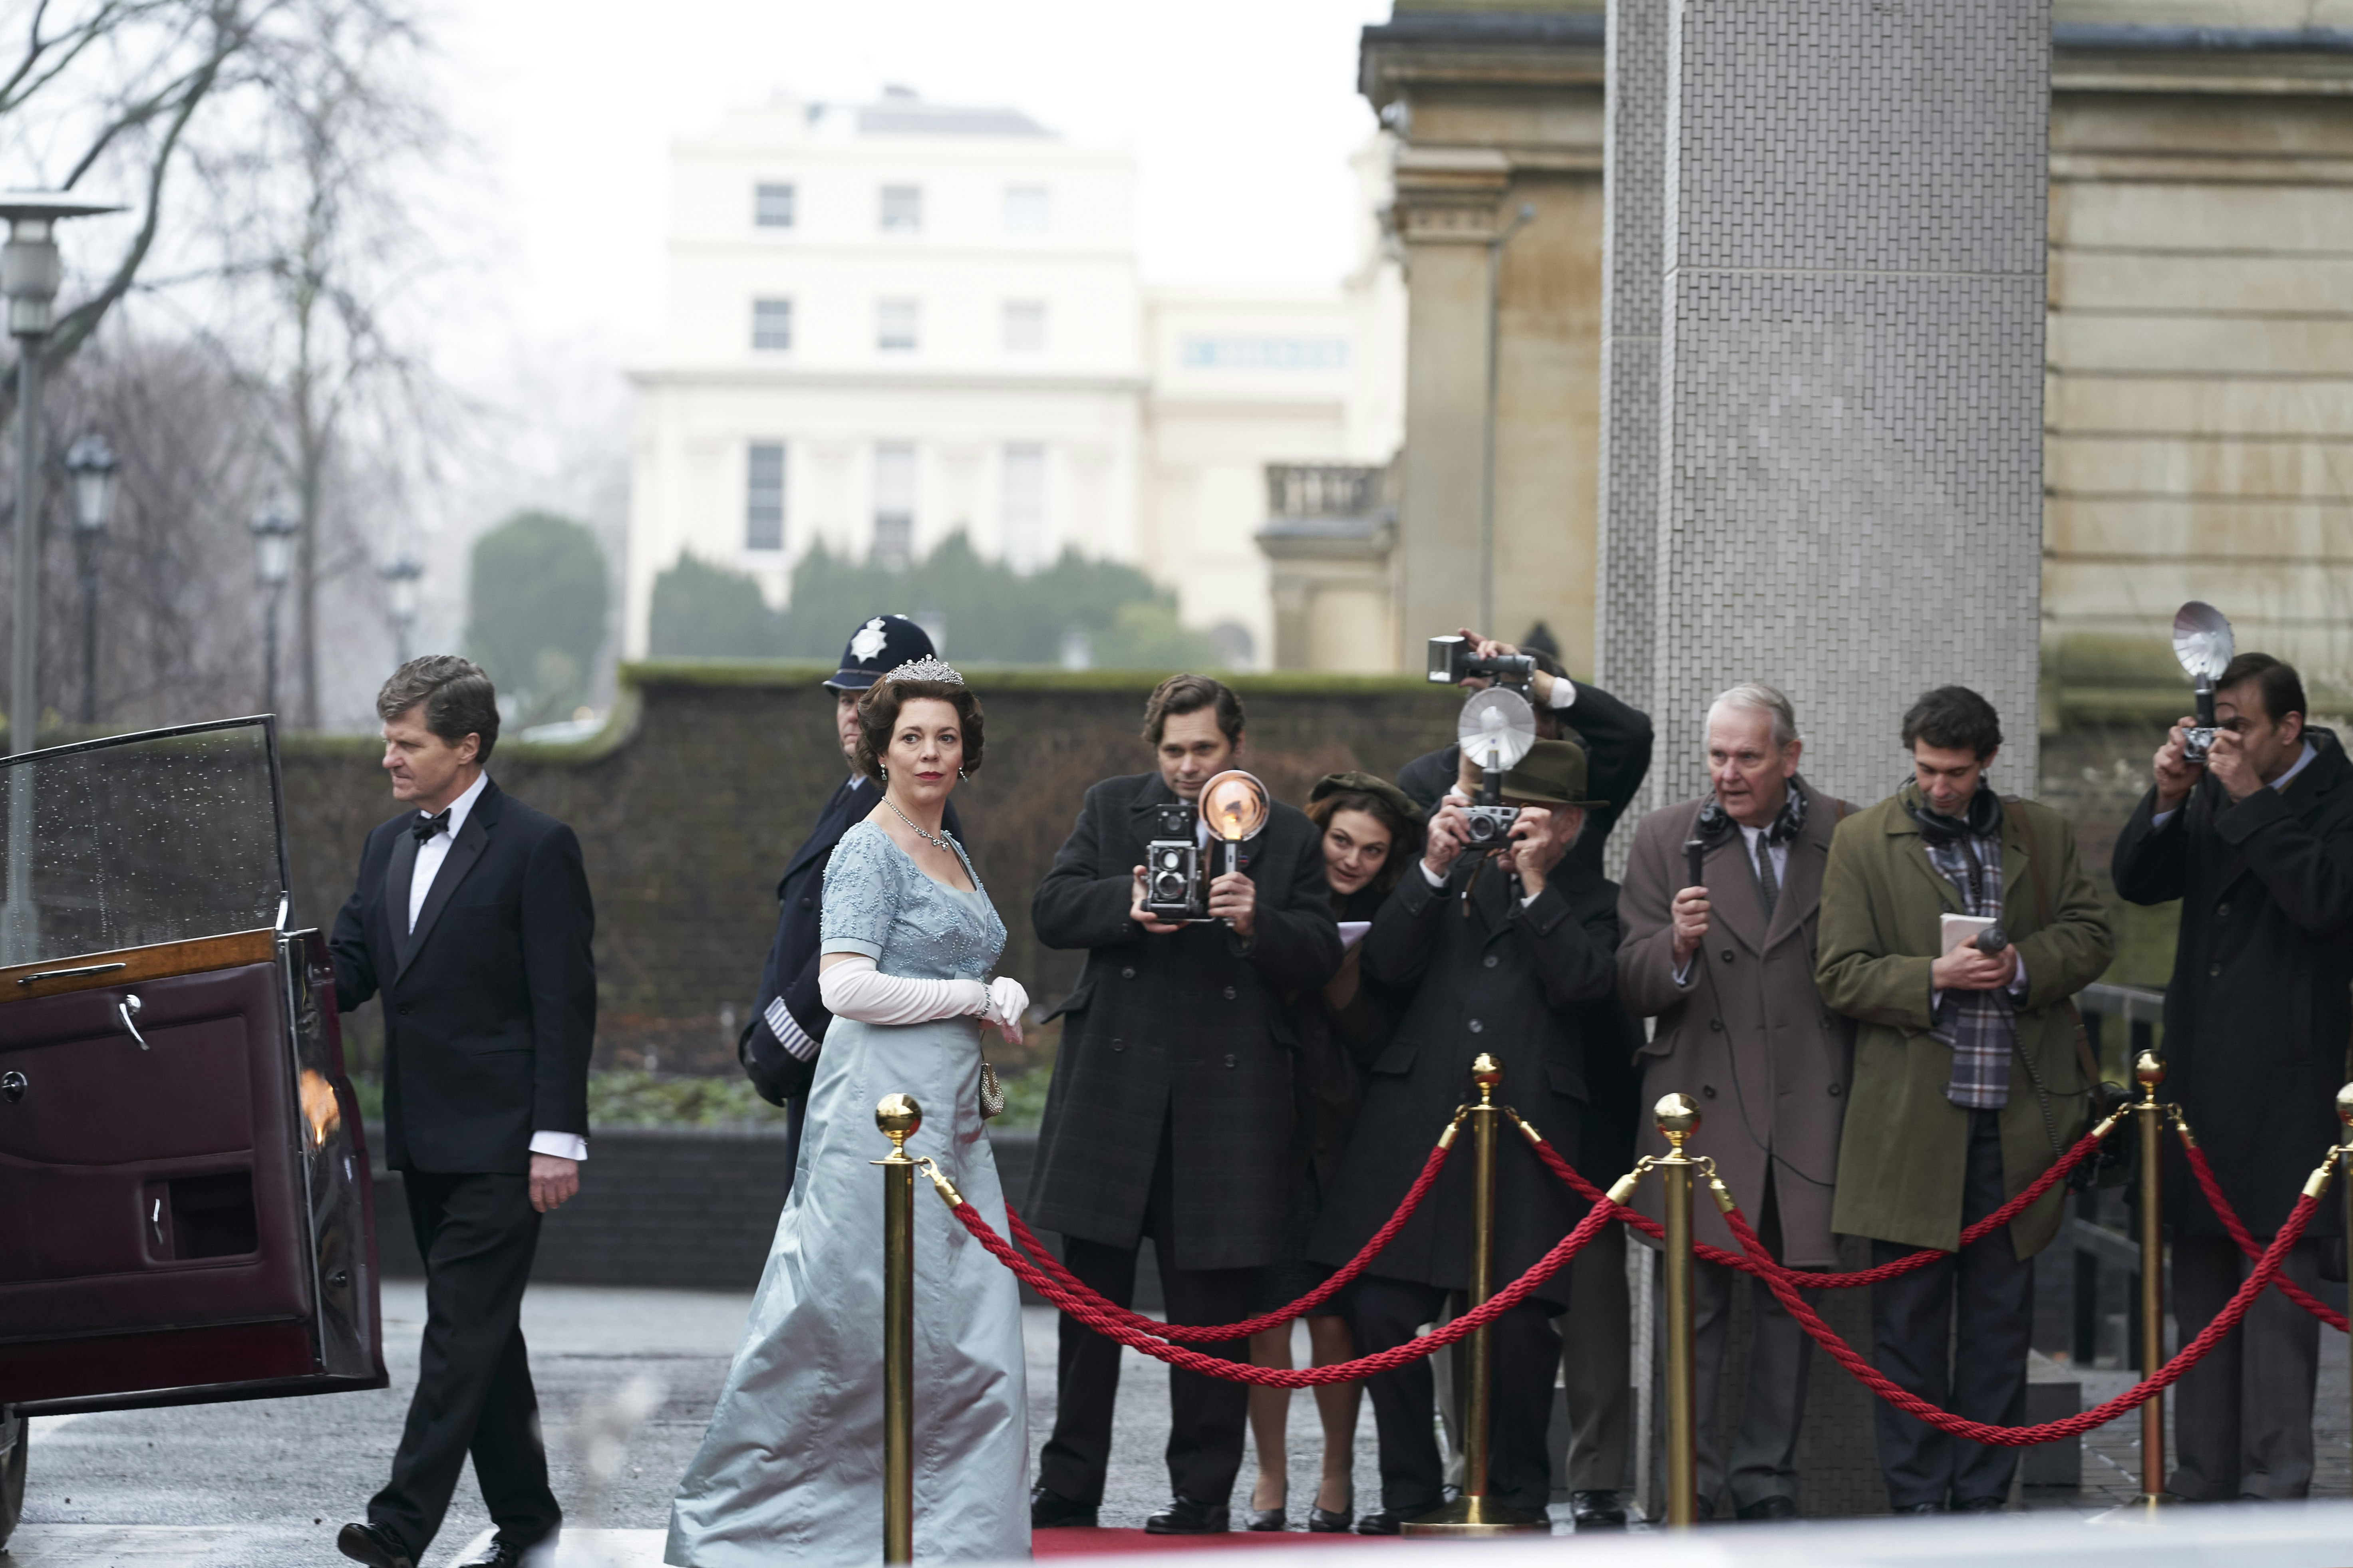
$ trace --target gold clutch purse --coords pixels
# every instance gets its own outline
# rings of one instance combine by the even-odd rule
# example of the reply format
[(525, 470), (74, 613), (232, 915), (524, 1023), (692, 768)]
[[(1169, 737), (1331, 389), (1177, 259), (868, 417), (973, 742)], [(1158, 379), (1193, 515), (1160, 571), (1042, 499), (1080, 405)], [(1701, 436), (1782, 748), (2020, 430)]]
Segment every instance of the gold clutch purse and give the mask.
[(980, 1114), (984, 1121), (995, 1118), (1004, 1113), (1006, 1107), (1004, 1091), (993, 1067), (984, 1058), (981, 1064), (978, 1085), (978, 1104)]

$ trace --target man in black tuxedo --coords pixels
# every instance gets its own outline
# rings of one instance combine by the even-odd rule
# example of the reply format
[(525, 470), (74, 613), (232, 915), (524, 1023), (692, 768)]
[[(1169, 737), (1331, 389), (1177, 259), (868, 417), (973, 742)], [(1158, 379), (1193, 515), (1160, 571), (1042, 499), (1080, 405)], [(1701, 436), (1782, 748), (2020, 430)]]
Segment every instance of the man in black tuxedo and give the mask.
[[(850, 637), (836, 673), (823, 684), (834, 693), (838, 739), (849, 768), (847, 778), (829, 796), (812, 832), (792, 857), (777, 887), (779, 918), (751, 1019), (739, 1038), (739, 1061), (758, 1093), (787, 1110), (786, 1193), (790, 1186), (817, 1059), (831, 1019), (819, 996), (818, 967), (823, 879), (831, 854), (844, 834), (873, 811), (881, 795), (855, 764), (859, 701), (876, 681), (901, 665), (936, 655), (933, 641), (919, 625), (902, 616), (886, 615), (868, 618)], [(965, 837), (952, 802), (945, 807), (944, 830), (962, 843)]]
[(353, 894), (338, 917), (332, 942), (339, 1007), (347, 1014), (381, 992), (384, 999), (386, 1163), (402, 1173), (410, 1222), (427, 1275), (427, 1310), (418, 1382), (388, 1484), (370, 1500), (367, 1522), (344, 1525), (337, 1543), (346, 1556), (376, 1568), (413, 1568), (437, 1533), (469, 1453), (498, 1533), (491, 1552), (467, 1568), (511, 1568), (559, 1528), (519, 1318), (542, 1215), (575, 1194), (587, 1128), (586, 1080), (596, 1016), (592, 903), (577, 839), (568, 826), (504, 795), (484, 772), (500, 728), (491, 682), (474, 664), (446, 654), (412, 660), (395, 672), (376, 699), (395, 798), (410, 807), (367, 836)]
[[(1045, 946), (1089, 952), (1080, 984), (1056, 1011), (1066, 1019), (1041, 1122), (1027, 1214), (1033, 1225), (1063, 1235), (1065, 1265), (1089, 1286), (1125, 1307), (1132, 1299), (1140, 1238), (1155, 1239), (1169, 1321), (1199, 1325), (1245, 1317), (1258, 1269), (1281, 1258), (1298, 1176), (1292, 1151), (1293, 1026), (1284, 998), (1323, 985), (1343, 960), (1316, 828), (1300, 810), (1276, 803), (1261, 835), (1245, 842), (1240, 868), (1214, 879), (1203, 923), (1163, 924), (1144, 909), (1144, 864), (1158, 806), (1197, 804), (1207, 783), (1237, 762), (1243, 740), (1243, 708), (1232, 690), (1208, 678), (1182, 674), (1162, 683), (1146, 704), (1145, 734), (1159, 759), (1158, 772), (1105, 779), (1090, 789), (1077, 824), (1033, 898), (1032, 923)], [(1056, 1418), (1032, 1494), (1032, 1526), (1094, 1525), (1105, 1483), (1121, 1353), (1117, 1345), (1065, 1316), (1060, 1324)], [(1171, 1368), (1170, 1503), (1144, 1526), (1159, 1535), (1224, 1532), (1243, 1449), (1247, 1386)], [(1244, 1362), (1249, 1345), (1240, 1340), (1200, 1347), (1205, 1353)]]

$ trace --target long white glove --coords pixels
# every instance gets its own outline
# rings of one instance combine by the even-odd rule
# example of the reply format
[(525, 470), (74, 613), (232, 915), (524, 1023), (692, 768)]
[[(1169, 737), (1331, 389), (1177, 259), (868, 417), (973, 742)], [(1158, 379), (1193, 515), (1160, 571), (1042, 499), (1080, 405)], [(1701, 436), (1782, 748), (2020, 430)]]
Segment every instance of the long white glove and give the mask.
[(987, 1005), (982, 1015), (987, 1021), (996, 1025), (1009, 1044), (1019, 1045), (1022, 1040), (1022, 1019), (1030, 1002), (1025, 989), (1018, 982), (1007, 977), (998, 977), (987, 986)]
[(990, 1005), (990, 992), (977, 981), (965, 979), (937, 980), (883, 975), (871, 959), (860, 955), (842, 955), (839, 962), (825, 964), (820, 970), (820, 996), (826, 1008), (833, 1015), (871, 1024), (899, 1026), (958, 1016), (984, 1015)]

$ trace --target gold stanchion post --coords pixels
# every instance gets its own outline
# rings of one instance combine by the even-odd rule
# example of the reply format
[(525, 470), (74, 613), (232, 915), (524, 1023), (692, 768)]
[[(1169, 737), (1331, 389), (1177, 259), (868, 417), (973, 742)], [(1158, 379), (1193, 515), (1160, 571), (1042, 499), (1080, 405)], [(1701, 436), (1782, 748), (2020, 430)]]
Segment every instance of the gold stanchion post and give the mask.
[[(1482, 1327), (1467, 1338), (1463, 1494), (1436, 1511), (1403, 1523), (1405, 1535), (1480, 1536), (1549, 1530), (1549, 1520), (1506, 1508), (1487, 1496), (1492, 1406), (1492, 1347), (1489, 1330)], [(1468, 1111), (1474, 1137), (1474, 1169), (1468, 1305), (1473, 1309), (1486, 1302), (1493, 1292), (1493, 1245), (1495, 1209), (1495, 1160), (1503, 1110), (1491, 1098), (1504, 1075), (1499, 1060), (1482, 1051), (1472, 1064), (1472, 1077), (1480, 1092), (1480, 1101)]]
[(1702, 1121), (1694, 1102), (1687, 1095), (1672, 1092), (1656, 1102), (1653, 1121), (1671, 1146), (1669, 1154), (1651, 1162), (1664, 1180), (1664, 1310), (1665, 1323), (1666, 1522), (1671, 1529), (1690, 1529), (1697, 1524), (1694, 1310), (1692, 1200), (1694, 1176), (1703, 1163), (1685, 1154), (1683, 1144)]
[[(2348, 1083), (2339, 1090), (2336, 1098), (2337, 1112), (2346, 1130), (2346, 1141), (2339, 1152), (2342, 1173), (2347, 1254), (2353, 1258), (2353, 1083)], [(2353, 1385), (2348, 1385), (2348, 1392), (2353, 1394)]]
[(883, 1562), (889, 1564), (913, 1562), (913, 1176), (917, 1163), (905, 1154), (904, 1145), (923, 1123), (920, 1105), (911, 1095), (893, 1093), (881, 1098), (875, 1111), (877, 1127), (892, 1142), (891, 1157), (872, 1162), (884, 1169), (884, 1440)]
[[(2138, 1217), (2141, 1271), (2139, 1309), (2141, 1335), (2140, 1374), (2145, 1380), (2164, 1364), (2164, 1253), (2161, 1205), (2161, 1131), (2164, 1110), (2156, 1096), (2167, 1075), (2163, 1059), (2152, 1051), (2142, 1051), (2136, 1059), (2135, 1075), (2143, 1097), (2131, 1107), (2138, 1124), (2140, 1171)], [(2135, 1502), (2152, 1508), (2168, 1500), (2166, 1487), (2165, 1394), (2161, 1389), (2141, 1406), (2143, 1490)]]

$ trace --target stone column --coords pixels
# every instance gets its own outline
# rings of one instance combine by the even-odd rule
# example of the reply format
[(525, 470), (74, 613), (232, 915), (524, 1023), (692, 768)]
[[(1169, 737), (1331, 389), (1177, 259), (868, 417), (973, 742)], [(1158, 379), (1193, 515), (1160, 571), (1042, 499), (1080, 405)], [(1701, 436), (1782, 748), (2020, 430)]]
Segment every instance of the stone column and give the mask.
[(2006, 791), (2036, 789), (2049, 0), (1675, 0), (1666, 30), (1659, 490), (1655, 516), (1651, 697), (1659, 733), (1652, 802), (1689, 798), (1704, 788), (1700, 732), (1708, 697), (1738, 679), (1761, 679), (1788, 690), (1808, 739), (1808, 776), (1857, 802), (1881, 798), (1904, 776), (1900, 714), (1925, 688), (1954, 681), (1979, 689), (2001, 711), (2008, 739), (1993, 778)]
[(1653, 575), (1658, 511), (1659, 374), (1666, 35), (1670, 0), (1612, 0), (1608, 16), (1601, 386), (1596, 658), (1598, 684), (1639, 709), (1649, 710), (1651, 688)]

